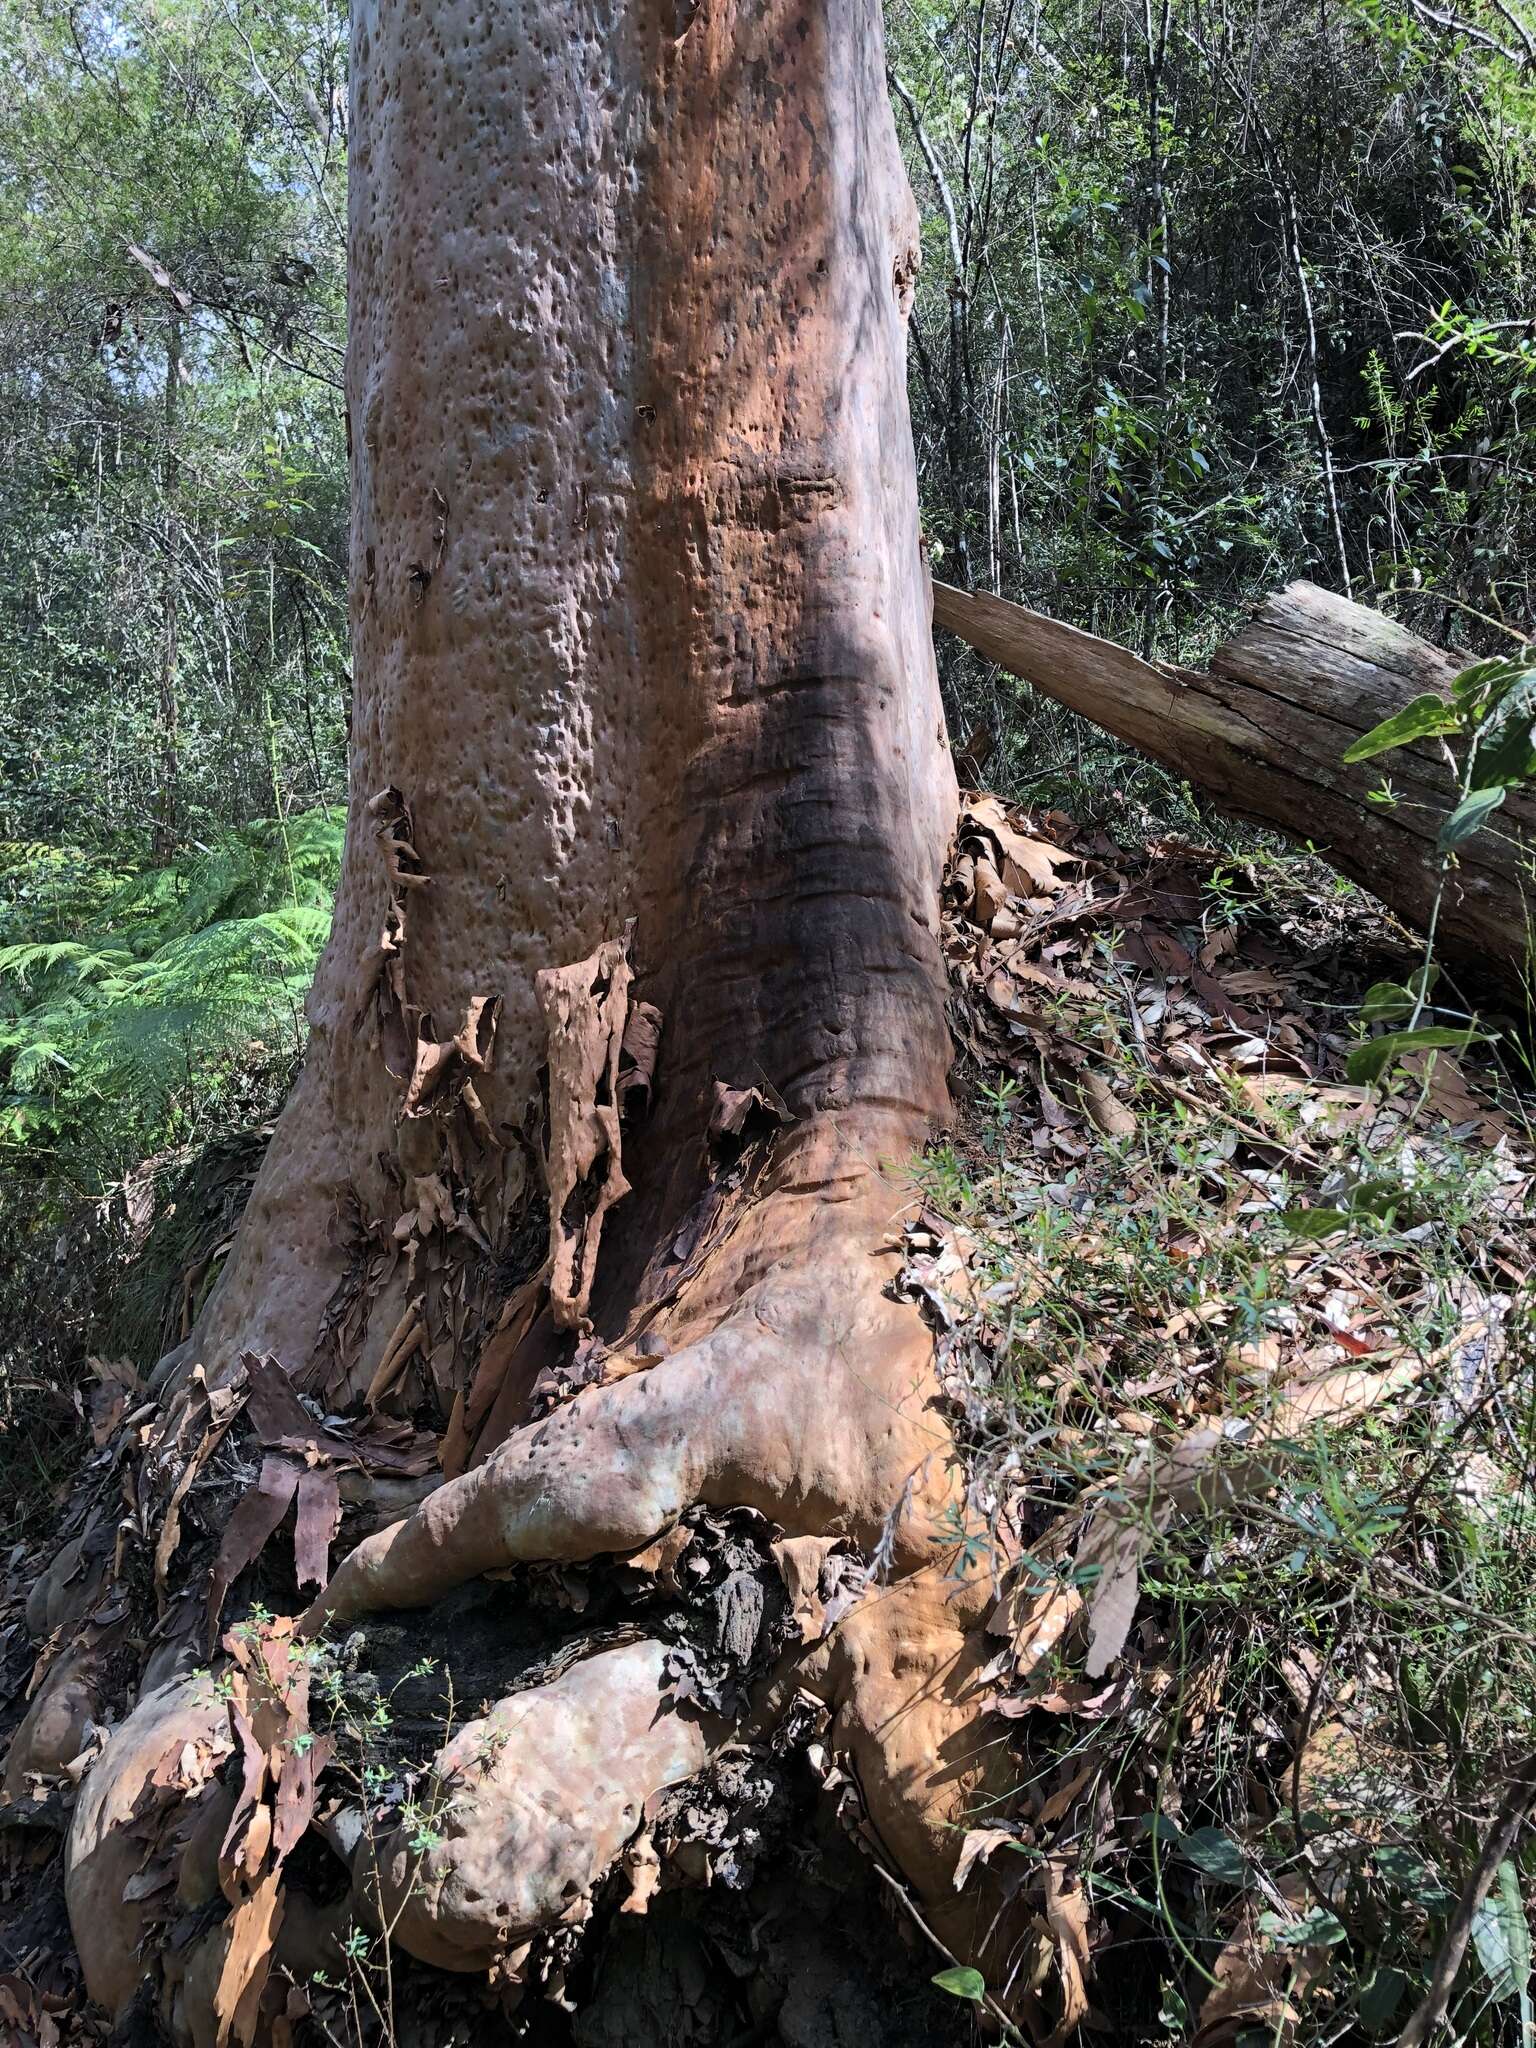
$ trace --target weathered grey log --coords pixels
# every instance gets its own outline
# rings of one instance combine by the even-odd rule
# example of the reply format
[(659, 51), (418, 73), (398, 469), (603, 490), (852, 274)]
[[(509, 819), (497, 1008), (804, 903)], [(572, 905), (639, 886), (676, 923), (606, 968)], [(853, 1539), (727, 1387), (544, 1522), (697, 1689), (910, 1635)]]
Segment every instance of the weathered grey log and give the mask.
[[(1252, 620), (1216, 652), (1209, 673), (1148, 662), (1117, 645), (991, 595), (934, 584), (934, 621), (1027, 683), (1184, 777), (1230, 815), (1268, 825), (1308, 845), (1418, 931), (1428, 923), (1439, 870), (1436, 835), (1455, 802), (1454, 782), (1444, 755), (1430, 742), (1350, 767), (1341, 758), (1352, 742), (1426, 689), (1444, 693), (1461, 664), (1379, 613), (1301, 581), (1265, 599)], [(1488, 827), (1460, 849), (1442, 904), (1439, 932), (1446, 955), (1474, 963), (1515, 992), (1524, 993), (1530, 926), (1536, 907), (1536, 800), (1529, 793), (1509, 796)], [(1368, 801), (1385, 776), (1400, 798), (1391, 809)]]

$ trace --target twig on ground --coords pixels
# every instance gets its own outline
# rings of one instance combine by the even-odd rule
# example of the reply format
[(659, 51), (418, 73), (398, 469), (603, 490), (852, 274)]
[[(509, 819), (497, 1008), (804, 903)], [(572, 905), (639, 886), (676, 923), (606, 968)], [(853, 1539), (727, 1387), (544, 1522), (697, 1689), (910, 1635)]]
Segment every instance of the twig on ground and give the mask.
[[(938, 1952), (955, 1968), (963, 1967), (957, 1958), (918, 1910), (905, 1886), (879, 1860), (872, 1860), (871, 1867), (896, 1895), (918, 1927)], [(1003, 2029), (1005, 2040), (1021, 2041), (1024, 2037), (990, 1990), (983, 1993), (983, 2002), (987, 2010)]]
[(1519, 1761), (1507, 1785), (1493, 1824), (1464, 1887), (1431, 1974), (1428, 1990), (1399, 2036), (1395, 2048), (1422, 2048), (1444, 2015), (1480, 1908), (1486, 1899), (1500, 1867), (1512, 1849), (1536, 1799), (1536, 1751)]

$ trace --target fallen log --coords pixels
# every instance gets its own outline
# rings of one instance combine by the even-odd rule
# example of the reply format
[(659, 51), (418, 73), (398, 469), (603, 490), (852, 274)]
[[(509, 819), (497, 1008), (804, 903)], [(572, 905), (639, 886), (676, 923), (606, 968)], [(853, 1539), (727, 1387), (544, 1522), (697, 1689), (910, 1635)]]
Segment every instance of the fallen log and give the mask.
[[(1228, 815), (1269, 826), (1309, 846), (1419, 932), (1429, 923), (1440, 870), (1437, 833), (1457, 801), (1450, 765), (1432, 741), (1347, 767), (1342, 757), (1352, 743), (1425, 690), (1445, 695), (1462, 664), (1381, 614), (1302, 580), (1265, 599), (1250, 622), (1218, 649), (1207, 672), (1146, 661), (1120, 646), (994, 596), (934, 583), (934, 620), (998, 665), (1191, 782)], [(1437, 942), (1447, 956), (1474, 964), (1523, 997), (1536, 897), (1536, 794), (1510, 793), (1490, 825), (1459, 849), (1442, 901)], [(1386, 776), (1400, 799), (1390, 808), (1368, 800)]]

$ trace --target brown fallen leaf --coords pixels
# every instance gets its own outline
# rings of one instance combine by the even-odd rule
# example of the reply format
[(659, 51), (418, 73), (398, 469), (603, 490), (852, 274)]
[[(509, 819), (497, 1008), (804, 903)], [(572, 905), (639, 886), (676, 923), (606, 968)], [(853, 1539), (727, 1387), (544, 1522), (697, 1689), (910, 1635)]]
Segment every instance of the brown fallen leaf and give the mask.
[[(1268, 969), (1254, 967), (1219, 976), (1219, 984), (1229, 997), (1264, 996), (1285, 997), (1288, 992), (1285, 985)], [(1201, 960), (1204, 965), (1204, 955), (1202, 951)]]
[(1060, 2048), (1091, 2013), (1086, 1986), (1092, 1971), (1088, 1900), (1078, 1875), (1068, 1869), (1066, 1856), (1052, 1854), (1044, 1859), (1046, 1920), (1053, 1939), (1062, 1995), (1062, 2007), (1058, 2024), (1041, 2048)]
[(1024, 1682), (1063, 1644), (1073, 1623), (1084, 1610), (1083, 1596), (1077, 1587), (1052, 1576), (1043, 1579), (1021, 1564), (1014, 1584), (1007, 1590), (987, 1620), (988, 1632), (1010, 1639), (1014, 1672)]
[(972, 1870), (978, 1862), (986, 1862), (995, 1850), (1018, 1843), (1018, 1837), (1012, 1829), (999, 1825), (968, 1830), (964, 1835), (953, 1878), (954, 1890), (962, 1890)]
[(1033, 1822), (1038, 1829), (1051, 1827), (1064, 1818), (1080, 1795), (1097, 1776), (1101, 1767), (1101, 1756), (1097, 1749), (1089, 1749), (1085, 1765), (1043, 1803)]
[(1116, 1097), (1104, 1076), (1095, 1070), (1084, 1067), (1076, 1077), (1088, 1116), (1098, 1130), (1111, 1138), (1127, 1138), (1135, 1135), (1139, 1126), (1135, 1114)]
[(1480, 1142), (1489, 1147), (1513, 1133), (1505, 1116), (1474, 1093), (1462, 1069), (1447, 1051), (1407, 1054), (1401, 1064), (1424, 1094), (1425, 1108), (1433, 1116), (1455, 1126), (1472, 1125)]
[(1002, 878), (1009, 889), (1023, 896), (1054, 894), (1061, 886), (1057, 871), (1063, 867), (1081, 865), (1081, 858), (1048, 841), (1020, 832), (1010, 823), (1006, 809), (996, 797), (984, 796), (968, 800), (961, 817), (960, 835), (963, 839), (969, 826), (992, 836), (1003, 859)]
[[(1328, 1969), (1328, 1950), (1316, 1947), (1282, 1950), (1267, 1945), (1258, 1930), (1259, 1904), (1244, 1903), (1236, 1929), (1217, 1957), (1213, 1971), (1215, 1982), (1203, 2001), (1189, 2048), (1228, 2048), (1247, 2032), (1261, 2030), (1272, 2043), (1285, 2044), (1293, 2039), (1300, 2012), (1296, 2002)], [(1311, 1901), (1304, 1878), (1294, 1875), (1279, 1879), (1277, 1889), (1283, 1901), (1301, 1913)]]

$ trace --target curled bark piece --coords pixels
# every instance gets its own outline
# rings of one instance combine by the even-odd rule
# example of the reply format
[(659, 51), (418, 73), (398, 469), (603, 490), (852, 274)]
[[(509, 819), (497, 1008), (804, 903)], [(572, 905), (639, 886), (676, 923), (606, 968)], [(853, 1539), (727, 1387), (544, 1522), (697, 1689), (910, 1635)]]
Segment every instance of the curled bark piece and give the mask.
[(648, 1110), (653, 1090), (663, 1024), (662, 1012), (654, 1005), (646, 1002), (634, 1002), (631, 1007), (623, 1031), (619, 1079), (621, 1115), (627, 1123), (638, 1121)]
[(261, 1998), (269, 1977), (285, 1904), (280, 1871), (275, 1867), (265, 1871), (248, 1897), (243, 1898), (217, 1933), (218, 1972), (211, 1996), (214, 2048), (250, 2048), (257, 2036)]
[(777, 1091), (766, 1082), (738, 1088), (717, 1080), (714, 1085), (714, 1097), (708, 1125), (708, 1140), (713, 1147), (729, 1141), (743, 1145), (755, 1134), (767, 1134), (789, 1121), (789, 1111)]
[(413, 842), (414, 826), (409, 805), (399, 788), (389, 786), (377, 792), (368, 802), (367, 812), (382, 852), (392, 892), (427, 886), (429, 880)]
[(298, 1486), (294, 1549), (297, 1582), (300, 1588), (322, 1585), (328, 1575), (330, 1546), (335, 1536), (340, 1517), (340, 1495), (339, 1476), (334, 1466), (322, 1465), (307, 1469), (301, 1474)]
[(591, 957), (564, 968), (540, 970), (536, 992), (548, 1033), (549, 1123), (546, 1164), (550, 1218), (550, 1303), (556, 1326), (571, 1329), (583, 1322), (591, 1290), (606, 1211), (629, 1191), (621, 1169), (618, 1078), (630, 980), (625, 941), (602, 944)]
[(462, 1025), (447, 1040), (434, 1037), (430, 1018), (424, 1014), (417, 1019), (417, 1036), (413, 1067), (400, 1113), (403, 1119), (426, 1115), (464, 1094), (473, 1074), (484, 1074), (489, 1068), (501, 1004), (499, 997), (478, 996), (469, 1000)]
[(535, 1932), (586, 1915), (593, 1891), (640, 1827), (647, 1799), (700, 1770), (710, 1750), (705, 1727), (698, 1719), (662, 1708), (666, 1647), (644, 1641), (590, 1657), (545, 1686), (508, 1698), (458, 1732), (439, 1755), (422, 1805), (436, 1816), (440, 1842), (423, 1857), (411, 1848), (411, 1829), (400, 1827), (375, 1848), (361, 1842), (354, 1873), (358, 1891), (409, 1952), (436, 1966), (457, 1971), (485, 1970)]
[(258, 1478), (237, 1503), (223, 1534), (208, 1589), (206, 1623), (208, 1649), (213, 1649), (225, 1598), (236, 1579), (260, 1554), (285, 1517), (299, 1483), (301, 1467), (292, 1459), (268, 1453), (263, 1460)]

